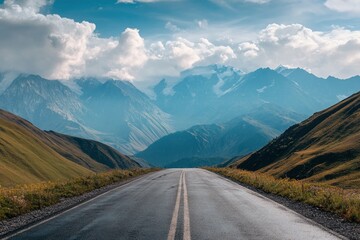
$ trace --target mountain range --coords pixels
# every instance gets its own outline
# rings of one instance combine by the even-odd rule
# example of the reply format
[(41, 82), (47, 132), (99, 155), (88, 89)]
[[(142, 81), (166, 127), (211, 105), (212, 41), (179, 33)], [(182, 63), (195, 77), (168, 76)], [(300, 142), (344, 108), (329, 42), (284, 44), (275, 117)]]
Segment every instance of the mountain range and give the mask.
[(258, 151), (238, 160), (232, 165), (238, 168), (255, 171), (265, 172), (278, 177), (285, 177), (323, 182), (349, 188), (360, 185), (360, 92), (331, 107), (315, 114), (308, 119), (291, 127), (280, 136)]
[(143, 158), (152, 165), (164, 167), (185, 167), (189, 166), (194, 167), (204, 166), (209, 164), (214, 165), (218, 164), (225, 160), (234, 156), (245, 155), (260, 148), (292, 125), (304, 119), (304, 116), (283, 109), (274, 105), (268, 104), (264, 105), (250, 113), (233, 119), (225, 123), (220, 124), (200, 125), (194, 126), (184, 131), (176, 132), (161, 138), (152, 144), (145, 150), (135, 155), (136, 157)]
[(144, 94), (128, 82), (110, 80), (103, 82), (93, 79), (83, 79), (74, 81), (72, 88), (59, 81), (54, 80), (50, 81), (34, 75), (19, 75), (0, 96), (0, 107), (30, 121), (40, 128), (46, 130), (52, 130), (63, 133), (96, 140), (110, 145), (127, 154), (131, 154), (143, 149), (154, 141), (170, 132), (170, 116), (162, 111)]
[[(214, 133), (219, 142), (222, 135), (227, 136), (225, 129), (232, 129), (237, 118), (239, 126), (247, 126), (242, 131), (263, 132), (262, 126), (255, 126), (244, 117), (266, 106), (273, 106), (265, 112), (276, 111), (271, 115), (281, 115), (290, 112), (302, 117), (292, 119), (296, 121), (302, 120), (315, 112), (330, 106), (360, 90), (360, 76), (344, 80), (330, 77), (326, 79), (320, 78), (302, 69), (295, 69), (280, 67), (276, 69), (262, 68), (250, 73), (246, 73), (229, 66), (212, 65), (196, 67), (182, 72), (179, 77), (164, 79), (154, 86), (152, 99), (129, 82), (117, 80), (92, 78), (76, 79), (66, 81), (48, 80), (38, 76), (21, 74), (14, 78), (14, 73), (0, 73), (0, 107), (28, 120), (41, 129), (95, 140), (111, 146), (128, 155), (136, 154), (145, 150), (153, 143), (163, 137), (175, 132), (177, 136), (190, 131), (196, 138), (213, 143), (214, 137), (206, 132)], [(278, 129), (276, 120), (265, 124), (267, 128), (277, 130), (275, 134), (268, 134), (256, 145), (242, 146), (240, 142), (247, 140), (239, 138), (240, 143), (230, 143), (230, 147), (222, 151), (214, 149), (212, 153), (190, 154), (199, 158), (205, 157), (228, 158), (231, 154), (241, 155), (260, 147), (286, 129)], [(241, 145), (244, 149), (233, 151), (236, 147)], [(170, 159), (176, 161), (178, 157)], [(280, 113), (275, 109), (281, 109)]]
[(17, 116), (5, 111), (0, 110), (0, 185), (7, 186), (51, 180), (58, 180), (88, 175), (95, 172), (99, 172), (119, 168), (125, 169), (141, 167), (138, 163), (114, 149), (99, 142), (79, 138), (61, 134), (52, 131), (50, 132), (43, 131), (37, 128), (29, 122)]
[(162, 80), (154, 87), (157, 105), (162, 109), (173, 116), (175, 129), (185, 129), (195, 125), (224, 122), (250, 112), (266, 103), (270, 103), (290, 111), (309, 116), (315, 112), (330, 106), (360, 90), (360, 76), (344, 80), (331, 77), (324, 79), (298, 68), (294, 69), (280, 67), (274, 70), (267, 68), (262, 68), (247, 74), (228, 66), (216, 65), (204, 66), (184, 71), (178, 79)]

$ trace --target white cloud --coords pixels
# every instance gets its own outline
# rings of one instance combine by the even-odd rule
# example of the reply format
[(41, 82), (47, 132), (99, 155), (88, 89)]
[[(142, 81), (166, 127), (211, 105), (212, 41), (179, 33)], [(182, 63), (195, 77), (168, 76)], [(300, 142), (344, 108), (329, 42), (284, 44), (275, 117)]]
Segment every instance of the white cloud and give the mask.
[(275, 67), (279, 65), (286, 65), (297, 66), (305, 69), (309, 69), (314, 73), (321, 76), (326, 77), (330, 75), (341, 77), (349, 77), (360, 73), (358, 67), (360, 60), (360, 31), (352, 31), (341, 28), (336, 28), (329, 32), (320, 32), (314, 31), (299, 24), (282, 25), (276, 24), (270, 24), (258, 34), (258, 39), (252, 42), (241, 43), (237, 52), (239, 61), (236, 63), (240, 66), (246, 67), (250, 70), (263, 66)]
[(96, 25), (85, 21), (80, 23), (71, 19), (63, 18), (58, 15), (44, 15), (39, 12), (41, 8), (52, 2), (44, 0), (5, 0), (3, 8), (0, 8), (0, 71), (14, 71), (18, 72), (38, 74), (51, 79), (66, 79), (78, 76), (90, 75), (105, 76), (110, 76), (122, 79), (134, 79), (132, 73), (136, 68), (141, 66), (147, 59), (145, 51), (144, 41), (140, 36), (138, 30), (130, 29), (126, 29), (118, 39), (109, 38), (109, 39), (100, 38), (94, 33)]
[(224, 7), (232, 9), (231, 5), (238, 3), (247, 3), (260, 4), (264, 4), (269, 2), (272, 0), (209, 0), (212, 1), (214, 3)]
[(41, 8), (47, 5), (49, 5), (53, 3), (53, 0), (5, 0), (3, 4), (7, 7), (13, 8), (15, 10), (20, 10), (26, 12), (39, 12)]
[(173, 32), (178, 32), (182, 30), (176, 25), (169, 21), (165, 24), (165, 28)]
[(144, 65), (148, 59), (143, 38), (139, 35), (139, 30), (135, 29), (128, 29), (123, 32), (118, 40), (97, 39), (92, 46), (89, 46), (86, 65), (87, 69), (85, 73), (92, 76), (105, 76), (118, 79), (134, 80), (134, 73), (140, 67)]
[(144, 3), (150, 3), (164, 1), (172, 1), (170, 0), (117, 0), (117, 3), (130, 3), (132, 4), (137, 2)]
[[(216, 45), (210, 42), (208, 39), (202, 38), (195, 42), (180, 37), (178, 38), (164, 43), (160, 41), (151, 44), (149, 50), (149, 55), (150, 59), (141, 72), (149, 77), (158, 79), (162, 75), (168, 75), (172, 76), (177, 75), (183, 70), (190, 68), (196, 65), (206, 65), (216, 63), (225, 63), (237, 57), (231, 47), (223, 45)], [(143, 78), (141, 75), (139, 78)]]
[[(315, 31), (299, 24), (271, 24), (247, 41), (234, 40), (232, 41), (218, 40), (202, 37), (194, 37), (189, 39), (190, 35), (185, 31), (176, 32), (174, 39), (161, 41), (144, 40), (137, 29), (127, 29), (116, 38), (101, 38), (94, 33), (96, 25), (88, 22), (78, 22), (53, 14), (45, 15), (40, 13), (40, 9), (51, 2), (43, 0), (6, 0), (0, 11), (0, 71), (10, 71), (37, 74), (50, 79), (66, 79), (85, 76), (105, 76), (121, 79), (139, 81), (146, 81), (157, 80), (163, 76), (175, 76), (185, 69), (200, 65), (215, 64), (213, 63), (232, 65), (240, 69), (249, 71), (261, 67), (275, 67), (279, 65), (285, 65), (296, 66), (311, 70), (315, 74), (322, 76), (334, 75), (340, 77), (347, 77), (360, 74), (359, 66), (360, 58), (360, 31), (353, 31), (338, 27), (326, 32)], [(174, 27), (169, 24), (169, 28)]]
[(258, 56), (259, 49), (256, 44), (248, 42), (246, 42), (239, 44), (239, 48), (238, 46), (239, 51), (243, 54), (243, 56), (251, 58)]
[(199, 28), (207, 28), (208, 26), (208, 21), (205, 19), (201, 20), (197, 20), (196, 22)]
[(245, 0), (245, 2), (257, 3), (258, 4), (262, 4), (272, 1), (270, 0)]
[(358, 0), (326, 0), (325, 5), (327, 7), (330, 9), (340, 12), (356, 13), (360, 13), (360, 1)]
[(46, 5), (49, 1), (24, 1), (6, 0), (4, 3), (4, 8), (0, 10), (0, 69), (7, 70), (30, 73), (37, 73), (47, 77), (56, 78), (67, 78), (78, 71), (78, 67), (84, 64), (84, 56), (86, 52), (86, 48), (95, 28), (95, 25), (87, 22), (78, 23), (70, 19), (62, 18), (57, 15), (43, 15), (38, 13), (41, 7)]

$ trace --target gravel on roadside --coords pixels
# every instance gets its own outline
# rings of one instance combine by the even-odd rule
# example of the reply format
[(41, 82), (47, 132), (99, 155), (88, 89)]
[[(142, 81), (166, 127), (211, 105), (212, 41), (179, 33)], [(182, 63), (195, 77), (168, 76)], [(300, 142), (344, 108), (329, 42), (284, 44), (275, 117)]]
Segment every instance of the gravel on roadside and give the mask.
[(151, 173), (148, 173), (143, 175), (134, 177), (130, 179), (99, 188), (92, 191), (79, 196), (64, 199), (60, 202), (54, 205), (38, 210), (33, 211), (23, 215), (6, 220), (0, 221), (0, 238), (6, 237), (16, 232), (26, 228), (32, 225), (54, 216), (75, 206), (91, 199), (99, 195), (109, 191), (113, 189), (126, 184)]
[(360, 240), (360, 224), (352, 222), (347, 221), (339, 216), (333, 213), (327, 212), (321, 209), (302, 202), (297, 202), (293, 200), (274, 194), (265, 192), (252, 186), (234, 180), (222, 175), (218, 174), (220, 176), (231, 181), (235, 182), (240, 185), (244, 187), (262, 195), (296, 212), (320, 225), (347, 238), (351, 240)]

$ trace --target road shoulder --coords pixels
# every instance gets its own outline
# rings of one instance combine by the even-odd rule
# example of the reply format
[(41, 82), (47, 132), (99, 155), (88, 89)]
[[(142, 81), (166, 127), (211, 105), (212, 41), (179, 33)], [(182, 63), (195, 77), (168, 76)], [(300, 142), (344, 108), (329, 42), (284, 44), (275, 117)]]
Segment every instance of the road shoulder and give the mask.
[(236, 181), (219, 174), (206, 170), (204, 170), (216, 175), (228, 181), (230, 181), (248, 189), (284, 206), (297, 213), (324, 227), (349, 239), (354, 240), (360, 239), (360, 229), (359, 224), (346, 221), (340, 217), (335, 214), (328, 212), (322, 210), (316, 207), (301, 202), (297, 202), (287, 198), (277, 195), (270, 193), (265, 192), (252, 186)]

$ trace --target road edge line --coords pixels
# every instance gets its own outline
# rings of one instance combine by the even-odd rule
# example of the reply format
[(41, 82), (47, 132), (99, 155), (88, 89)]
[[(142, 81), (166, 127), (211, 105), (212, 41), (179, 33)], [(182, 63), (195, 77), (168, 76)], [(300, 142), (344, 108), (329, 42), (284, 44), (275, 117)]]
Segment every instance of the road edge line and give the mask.
[(350, 239), (346, 237), (320, 224), (309, 218), (308, 218), (300, 213), (297, 212), (282, 204), (271, 199), (264, 195), (249, 188), (247, 188), (245, 184), (243, 185), (240, 183), (232, 180), (226, 177), (216, 173), (210, 171), (205, 169), (200, 169), (209, 173), (214, 174), (225, 180), (243, 188), (246, 190), (251, 192), (258, 196), (258, 197), (265, 198), (270, 201), (274, 203), (279, 206), (286, 208), (289, 211), (318, 227), (343, 240), (348, 240)]
[(1, 240), (7, 240), (27, 231), (38, 226), (43, 224), (64, 214), (92, 201), (102, 196), (124, 187), (129, 184), (132, 183), (136, 182), (146, 177), (148, 177), (156, 173), (162, 172), (160, 171), (155, 171), (157, 172), (153, 172), (137, 177), (139, 178), (130, 179), (119, 186), (118, 186), (100, 194), (95, 196), (94, 197), (79, 203), (69, 208), (59, 212), (54, 215), (39, 221), (33, 224), (30, 223), (30, 226), (26, 227), (26, 226), (22, 229), (11, 234), (11, 233), (7, 236), (2, 237)]

